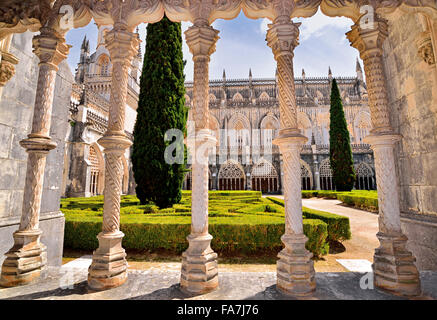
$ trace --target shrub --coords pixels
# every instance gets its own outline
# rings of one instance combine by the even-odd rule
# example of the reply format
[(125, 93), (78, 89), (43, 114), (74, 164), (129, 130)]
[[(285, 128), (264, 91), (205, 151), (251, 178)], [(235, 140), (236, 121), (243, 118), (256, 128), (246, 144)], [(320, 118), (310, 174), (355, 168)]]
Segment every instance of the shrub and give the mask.
[[(342, 241), (347, 240), (351, 238), (350, 223), (349, 218), (343, 216), (321, 211), (314, 210), (303, 207), (303, 217), (307, 219), (318, 219), (326, 223), (328, 227), (328, 237), (329, 241)], [(277, 204), (284, 206), (284, 200), (272, 197), (267, 197), (267, 199)]]
[[(257, 225), (237, 224), (210, 224), (209, 231), (213, 237), (211, 246), (217, 253), (231, 253), (235, 254), (242, 253), (248, 254), (263, 251), (278, 252), (283, 246), (280, 239), (286, 229), (283, 224), (261, 224)], [(187, 248), (188, 244), (186, 237), (190, 232), (190, 224), (125, 223), (121, 225), (121, 231), (126, 235), (123, 239), (123, 245), (124, 249), (155, 250), (164, 249), (172, 251), (176, 254), (180, 254)], [(64, 246), (69, 248), (93, 251), (98, 247), (97, 235), (101, 230), (102, 223), (89, 221), (72, 221), (66, 220), (65, 229)], [(326, 241), (328, 236), (327, 225), (323, 221), (315, 219), (305, 219), (303, 223), (304, 234), (309, 238), (306, 247), (316, 257), (327, 254), (329, 250), (329, 245)]]

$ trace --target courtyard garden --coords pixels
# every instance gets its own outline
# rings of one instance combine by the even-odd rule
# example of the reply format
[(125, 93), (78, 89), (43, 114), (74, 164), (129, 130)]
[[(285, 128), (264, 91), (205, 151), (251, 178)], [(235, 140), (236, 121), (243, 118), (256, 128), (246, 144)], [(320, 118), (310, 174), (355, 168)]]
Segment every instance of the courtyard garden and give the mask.
[[(261, 192), (253, 191), (209, 191), (209, 232), (213, 235), (212, 246), (217, 253), (224, 255), (271, 253), (276, 254), (283, 246), (280, 239), (285, 230), (283, 201), (275, 198), (263, 198)], [(182, 201), (171, 208), (161, 210), (153, 204), (141, 205), (138, 199), (134, 196), (122, 196), (121, 203), (121, 230), (125, 235), (123, 242), (123, 247), (128, 250), (147, 250), (151, 252), (163, 250), (177, 254), (181, 253), (189, 246), (186, 237), (190, 233), (191, 217), (191, 191), (183, 191)], [(64, 248), (78, 250), (95, 250), (98, 246), (97, 234), (101, 231), (103, 210), (103, 196), (88, 198), (67, 198), (61, 200), (61, 209), (65, 216), (65, 229)], [(315, 210), (303, 208), (303, 221), (304, 233), (309, 239), (306, 246), (316, 257), (320, 257), (328, 253), (330, 244), (343, 241), (351, 238), (349, 219), (343, 216)]]
[(349, 192), (328, 191), (318, 190), (311, 190), (309, 191), (302, 191), (302, 198), (311, 198), (315, 197), (329, 199), (337, 199), (347, 205), (360, 209), (376, 213), (378, 212), (378, 196), (376, 190), (353, 190)]

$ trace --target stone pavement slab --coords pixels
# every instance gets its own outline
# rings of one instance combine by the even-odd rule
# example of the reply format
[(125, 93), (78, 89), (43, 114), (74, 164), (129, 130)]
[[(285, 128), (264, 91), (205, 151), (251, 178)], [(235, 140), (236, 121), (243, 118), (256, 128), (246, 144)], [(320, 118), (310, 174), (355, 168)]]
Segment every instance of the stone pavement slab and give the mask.
[[(189, 296), (181, 292), (179, 288), (180, 272), (173, 271), (143, 270), (129, 270), (129, 276), (127, 282), (121, 286), (110, 290), (99, 292), (92, 292), (88, 290), (87, 281), (87, 270), (83, 268), (72, 268), (67, 272), (58, 267), (48, 267), (44, 278), (26, 286), (0, 289), (0, 299), (25, 300), (43, 299), (54, 300), (125, 300), (172, 300), (177, 299), (210, 300), (274, 300), (294, 299), (284, 296), (276, 290), (276, 272), (219, 272), (219, 281), (220, 285), (218, 290), (201, 296)], [(360, 279), (365, 275), (361, 273), (344, 272), (340, 273), (316, 273), (317, 289), (313, 297), (304, 299), (319, 300), (390, 300), (405, 299), (374, 289), (364, 290), (360, 288)], [(421, 274), (424, 296), (437, 298), (437, 272), (422, 272)]]

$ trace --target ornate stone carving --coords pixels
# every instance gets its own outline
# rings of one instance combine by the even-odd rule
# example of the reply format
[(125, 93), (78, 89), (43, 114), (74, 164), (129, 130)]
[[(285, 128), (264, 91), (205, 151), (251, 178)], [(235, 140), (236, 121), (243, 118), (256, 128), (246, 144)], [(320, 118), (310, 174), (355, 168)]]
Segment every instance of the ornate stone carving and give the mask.
[(45, 164), (48, 152), (56, 147), (56, 143), (49, 136), (51, 121), (51, 113), (53, 102), (55, 78), (59, 63), (68, 56), (69, 47), (65, 43), (65, 39), (53, 30), (48, 28), (43, 28), (40, 35), (33, 37), (34, 53), (40, 58), (39, 73), (33, 119), (32, 130), (27, 139), (22, 140), (20, 144), (25, 148), (28, 154), (27, 167), (21, 221), (18, 231), (14, 233), (14, 245), (6, 255), (6, 259), (3, 264), (0, 285), (5, 286), (12, 286), (25, 284), (39, 277), (46, 264), (46, 248), (40, 241), (39, 217), (41, 202)]
[(316, 288), (313, 263), (311, 259), (312, 254), (305, 249), (307, 239), (303, 233), (301, 186), (300, 148), (308, 140), (300, 132), (298, 128), (298, 121), (293, 64), (294, 49), (298, 45), (299, 25), (291, 21), (288, 13), (277, 18), (274, 24), (269, 25), (266, 41), (272, 49), (278, 68), (279, 105), (280, 113), (280, 135), (272, 142), (278, 146), (283, 157), (284, 182), (283, 187), (285, 210), (285, 235), (281, 238), (285, 248), (278, 254), (277, 271), (277, 288), (283, 293), (296, 296), (310, 295)]
[(18, 59), (13, 55), (9, 53), (3, 52), (1, 53), (0, 72), (0, 87), (3, 87), (15, 74), (15, 66), (18, 62)]
[(376, 28), (370, 29), (361, 29), (358, 21), (353, 27), (351, 31), (346, 34), (352, 46), (356, 48), (360, 53), (360, 55), (364, 62), (364, 67), (367, 79), (369, 100), (373, 130), (375, 132), (390, 132), (391, 130), (388, 108), (388, 101), (382, 57), (382, 44), (388, 35), (387, 22), (381, 18), (377, 18), (374, 23)]
[(369, 104), (373, 128), (370, 135), (364, 139), (364, 143), (369, 143), (374, 151), (376, 177), (378, 188), (379, 220), (379, 231), (378, 236), (381, 245), (376, 251), (373, 265), (375, 284), (382, 288), (406, 295), (415, 295), (420, 294), (420, 279), (414, 263), (415, 260), (411, 253), (406, 250), (406, 238), (401, 231), (398, 184), (395, 167), (394, 150), (395, 143), (402, 138), (394, 134), (390, 122), (386, 83), (382, 53), (382, 45), (388, 34), (387, 22), (375, 15), (375, 29), (361, 29), (358, 21), (347, 34), (352, 46), (358, 49), (363, 60), (368, 86)]
[(99, 247), (93, 254), (92, 264), (89, 269), (88, 284), (92, 290), (103, 290), (119, 286), (127, 280), (127, 268), (126, 255), (121, 243), (124, 235), (120, 230), (120, 199), (122, 191), (123, 167), (123, 159), (125, 151), (132, 143), (124, 132), (125, 116), (125, 108), (127, 96), (128, 73), (133, 59), (138, 53), (139, 39), (135, 33), (126, 31), (125, 26), (119, 24), (105, 36), (106, 46), (110, 53), (113, 66), (108, 126), (107, 133), (97, 142), (104, 147), (105, 159), (105, 182), (102, 232), (98, 235)]
[(436, 63), (433, 45), (432, 44), (431, 36), (429, 32), (425, 32), (417, 42), (418, 48), (418, 53), (422, 60), (431, 66), (435, 64)]
[(208, 75), (210, 56), (215, 50), (215, 45), (218, 39), (218, 31), (207, 25), (202, 24), (190, 27), (186, 32), (187, 43), (193, 55), (194, 69), (193, 106), (192, 111), (196, 136), (189, 139), (194, 139), (195, 150), (192, 150), (194, 161), (192, 165), (192, 218), (191, 233), (188, 237), (189, 247), (183, 254), (181, 278), (181, 288), (189, 293), (200, 294), (216, 289), (218, 285), (217, 254), (211, 249), (210, 244), (212, 237), (208, 232), (208, 160), (209, 148), (216, 146), (216, 140), (209, 129), (208, 90), (209, 82)]

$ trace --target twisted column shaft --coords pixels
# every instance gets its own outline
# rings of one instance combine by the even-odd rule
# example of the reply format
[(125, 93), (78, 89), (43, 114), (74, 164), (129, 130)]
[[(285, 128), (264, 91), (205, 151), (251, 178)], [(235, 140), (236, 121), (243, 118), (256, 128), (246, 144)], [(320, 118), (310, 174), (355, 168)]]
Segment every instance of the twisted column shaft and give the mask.
[(48, 152), (56, 147), (56, 143), (51, 140), (50, 135), (51, 119), (53, 103), (56, 74), (58, 70), (58, 65), (67, 57), (69, 50), (69, 46), (65, 44), (65, 39), (54, 31), (50, 29), (43, 28), (40, 35), (34, 37), (33, 42), (34, 52), (40, 60), (35, 102), (31, 133), (29, 134), (27, 139), (20, 141), (20, 145), (25, 148), (28, 154), (26, 176), (24, 191), (22, 213), (19, 230), (21, 231), (30, 230), (35, 230), (39, 228), (39, 217), (42, 194), (44, 174), (46, 159)]
[(46, 158), (49, 151), (56, 148), (56, 144), (50, 137), (51, 116), (53, 103), (55, 82), (59, 63), (65, 59), (69, 51), (69, 46), (65, 44), (65, 38), (50, 28), (42, 28), (40, 34), (33, 38), (34, 53), (40, 58), (38, 79), (31, 134), (19, 143), (28, 153), (26, 174), (23, 199), (22, 213), (19, 228), (13, 235), (14, 239), (14, 245), (6, 254), (6, 258), (3, 263), (0, 281), (0, 285), (8, 287), (26, 284), (39, 277), (47, 262), (46, 246), (40, 242), (41, 231), (39, 227), (39, 219), (43, 187)]
[(372, 267), (374, 272), (374, 281), (376, 286), (402, 294), (412, 296), (420, 294), (421, 288), (418, 270), (414, 264), (415, 258), (410, 251), (406, 249), (407, 238), (402, 232), (401, 228), (398, 178), (396, 172), (394, 151), (395, 145), (402, 138), (399, 134), (395, 134), (390, 122), (387, 92), (387, 85), (384, 73), (383, 54), (382, 44), (388, 35), (388, 26), (386, 21), (376, 16), (373, 29), (361, 29), (358, 21), (347, 34), (352, 46), (358, 49), (363, 60), (368, 86), (369, 104), (373, 127), (371, 134), (363, 140), (370, 144), (374, 152), (376, 177), (378, 189), (379, 223), (379, 231), (377, 235), (381, 246), (376, 248)]

